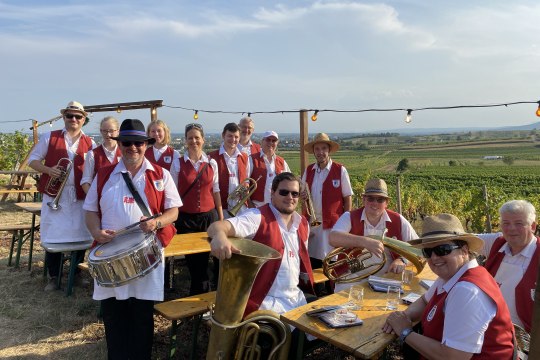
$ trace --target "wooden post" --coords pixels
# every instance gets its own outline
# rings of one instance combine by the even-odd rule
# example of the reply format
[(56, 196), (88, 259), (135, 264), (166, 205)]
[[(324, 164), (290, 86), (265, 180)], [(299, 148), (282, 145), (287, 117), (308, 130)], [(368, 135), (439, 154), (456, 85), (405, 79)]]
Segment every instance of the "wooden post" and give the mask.
[(300, 176), (302, 176), (307, 166), (308, 158), (308, 153), (304, 151), (304, 147), (308, 140), (308, 112), (305, 110), (301, 110), (300, 113)]
[(400, 214), (402, 214), (402, 205), (401, 200), (400, 179), (400, 175), (398, 175), (397, 178), (396, 189), (397, 207), (397, 212)]
[(151, 121), (156, 121), (158, 119), (157, 114), (157, 107), (153, 106), (154, 107), (151, 107), (150, 111), (151, 117)]
[(486, 212), (486, 228), (488, 233), (491, 233), (492, 231), (491, 219), (489, 211), (490, 210), (488, 200), (488, 196), (487, 187), (484, 183), (483, 188), (483, 195), (485, 204)]
[[(540, 359), (540, 281), (537, 281), (536, 285), (534, 306), (533, 307), (533, 314), (531, 334), (530, 341), (529, 359)], [(538, 272), (537, 279), (540, 279), (540, 266)]]

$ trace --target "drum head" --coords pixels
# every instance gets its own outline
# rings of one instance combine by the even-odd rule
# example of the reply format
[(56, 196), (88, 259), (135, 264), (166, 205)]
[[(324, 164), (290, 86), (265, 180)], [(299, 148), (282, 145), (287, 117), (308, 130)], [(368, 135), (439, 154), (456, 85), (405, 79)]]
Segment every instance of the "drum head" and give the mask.
[(112, 258), (134, 250), (138, 244), (143, 244), (154, 235), (151, 233), (146, 234), (137, 230), (136, 232), (127, 233), (116, 237), (109, 243), (102, 244), (97, 247), (93, 249), (89, 256), (90, 259), (96, 260)]

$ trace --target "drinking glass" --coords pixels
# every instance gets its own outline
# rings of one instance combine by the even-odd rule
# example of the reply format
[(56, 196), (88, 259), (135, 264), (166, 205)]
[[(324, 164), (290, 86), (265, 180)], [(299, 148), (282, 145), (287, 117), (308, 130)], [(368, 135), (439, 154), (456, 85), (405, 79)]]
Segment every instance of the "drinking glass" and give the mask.
[(363, 286), (359, 285), (354, 285), (350, 287), (349, 292), (348, 301), (346, 305), (347, 309), (354, 310), (360, 310), (363, 304), (364, 291)]
[(401, 288), (397, 286), (388, 286), (387, 290), (386, 309), (386, 310), (390, 310), (394, 311), (398, 309), (401, 293)]
[(402, 283), (407, 285), (411, 284), (412, 280), (414, 276), (414, 272), (411, 269), (405, 268), (402, 273)]

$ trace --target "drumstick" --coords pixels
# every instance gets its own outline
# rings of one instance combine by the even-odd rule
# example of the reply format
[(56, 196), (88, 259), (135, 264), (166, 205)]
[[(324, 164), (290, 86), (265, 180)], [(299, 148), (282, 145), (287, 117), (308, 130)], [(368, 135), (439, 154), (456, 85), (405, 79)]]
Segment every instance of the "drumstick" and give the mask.
[(130, 231), (137, 227), (141, 224), (155, 218), (156, 218), (163, 214), (161, 213), (157, 213), (136, 223), (134, 223), (116, 231), (114, 235), (116, 236), (121, 235)]

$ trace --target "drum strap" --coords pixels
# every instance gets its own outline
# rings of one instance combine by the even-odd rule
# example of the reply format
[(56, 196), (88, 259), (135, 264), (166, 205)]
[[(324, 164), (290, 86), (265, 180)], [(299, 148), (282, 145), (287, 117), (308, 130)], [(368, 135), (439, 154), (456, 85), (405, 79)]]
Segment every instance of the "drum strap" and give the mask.
[(148, 217), (152, 216), (151, 215), (148, 209), (144, 203), (140, 195), (134, 185), (128, 173), (126, 172), (122, 172), (122, 175), (128, 187), (144, 216)]

